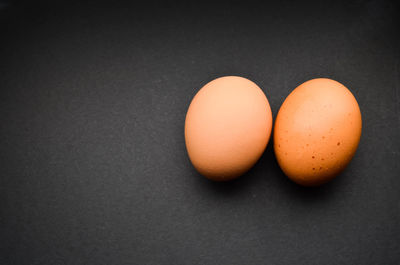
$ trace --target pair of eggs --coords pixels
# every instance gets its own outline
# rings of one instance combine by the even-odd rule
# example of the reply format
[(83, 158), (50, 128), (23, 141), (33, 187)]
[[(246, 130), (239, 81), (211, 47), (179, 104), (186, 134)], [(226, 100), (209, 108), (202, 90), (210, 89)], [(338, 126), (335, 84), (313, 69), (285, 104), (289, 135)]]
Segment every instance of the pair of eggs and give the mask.
[[(362, 124), (360, 109), (354, 96), (345, 86), (333, 80), (324, 78), (310, 80), (302, 84), (292, 91), (282, 104), (276, 118), (273, 133), (274, 150), (279, 165), (285, 174), (296, 183), (306, 186), (316, 186), (327, 182), (332, 179), (344, 169), (353, 157), (360, 141)], [(200, 89), (193, 99), (188, 109), (185, 124), (185, 139), (188, 155), (194, 167), (204, 176), (215, 181), (224, 181), (236, 178), (248, 171), (258, 160), (263, 153), (270, 139), (273, 123), (272, 112), (267, 98), (261, 89), (253, 82), (245, 78), (236, 76), (227, 76), (213, 80)]]

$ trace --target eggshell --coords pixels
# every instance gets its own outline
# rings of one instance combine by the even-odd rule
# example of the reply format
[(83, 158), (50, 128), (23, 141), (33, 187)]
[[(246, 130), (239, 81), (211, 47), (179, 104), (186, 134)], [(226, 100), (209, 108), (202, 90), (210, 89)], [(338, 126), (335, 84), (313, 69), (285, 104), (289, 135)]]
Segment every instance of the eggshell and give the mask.
[(286, 175), (296, 183), (306, 186), (314, 186), (322, 184), (332, 179), (345, 168), (355, 154), (361, 137), (362, 121), (359, 106), (353, 94), (343, 85), (333, 80), (324, 78), (318, 78), (306, 82), (297, 87), (285, 100), (280, 109), (277, 116), (274, 131), (274, 149), (278, 163)]
[(210, 179), (218, 181), (230, 180), (241, 175), (250, 169), (260, 157), (265, 149), (270, 137), (272, 125), (272, 115), (269, 103), (263, 91), (254, 83), (246, 78), (235, 76), (227, 76), (213, 80), (200, 89), (191, 102), (186, 116), (185, 127), (185, 139), (187, 151), (190, 159), (195, 168), (203, 175)]

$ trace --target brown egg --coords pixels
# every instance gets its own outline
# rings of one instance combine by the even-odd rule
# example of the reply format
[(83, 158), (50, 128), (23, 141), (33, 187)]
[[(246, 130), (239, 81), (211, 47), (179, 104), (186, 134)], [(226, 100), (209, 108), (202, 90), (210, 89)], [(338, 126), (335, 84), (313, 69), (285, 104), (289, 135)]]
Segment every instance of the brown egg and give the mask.
[(314, 186), (322, 184), (332, 179), (345, 168), (355, 154), (360, 140), (362, 125), (361, 114), (357, 101), (350, 91), (340, 83), (330, 79), (318, 78), (306, 82), (297, 87), (285, 100), (278, 113), (275, 124), (274, 133), (274, 148), (278, 163), (286, 175), (296, 183), (306, 186)]
[(210, 179), (218, 181), (230, 180), (243, 174), (253, 166), (263, 153), (269, 140), (272, 126), (272, 116), (269, 103), (263, 91), (253, 82), (245, 78), (234, 76), (227, 76), (213, 80), (200, 89), (191, 102), (186, 116), (185, 127), (185, 138), (186, 146), (190, 160), (198, 172)]

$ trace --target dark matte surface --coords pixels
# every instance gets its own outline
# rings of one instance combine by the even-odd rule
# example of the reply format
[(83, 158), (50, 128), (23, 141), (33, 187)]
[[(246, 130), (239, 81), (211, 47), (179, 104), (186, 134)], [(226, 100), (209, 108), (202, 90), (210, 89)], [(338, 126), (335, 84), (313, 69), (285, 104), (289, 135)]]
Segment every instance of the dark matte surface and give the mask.
[[(117, 5), (112, 1), (88, 4), (13, 3), (0, 0), (0, 264), (345, 264), (400, 264), (400, 126), (399, 99), (400, 79), (399, 6), (390, 1), (360, 1), (353, 3), (314, 2), (238, 3), (199, 5), (179, 4)], [(207, 82), (222, 75), (240, 75), (255, 81), (266, 93), (275, 116), (285, 97), (300, 83), (315, 77), (329, 77), (345, 84), (357, 97), (363, 116), (363, 135), (357, 154), (345, 172), (329, 185), (313, 189), (303, 188), (292, 183), (281, 173), (270, 145), (261, 159), (251, 171), (236, 181), (219, 184), (210, 182), (196, 173), (186, 155), (183, 132), (186, 109), (197, 90)]]

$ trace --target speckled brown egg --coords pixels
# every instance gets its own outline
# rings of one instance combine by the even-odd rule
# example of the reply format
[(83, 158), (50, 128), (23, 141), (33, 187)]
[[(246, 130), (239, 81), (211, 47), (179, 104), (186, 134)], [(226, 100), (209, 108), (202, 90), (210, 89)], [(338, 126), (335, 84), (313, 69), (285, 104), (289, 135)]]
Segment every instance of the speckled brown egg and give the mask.
[(355, 153), (361, 137), (362, 121), (359, 106), (353, 94), (342, 84), (334, 80), (323, 78), (319, 78), (305, 82), (292, 91), (281, 106), (275, 122), (274, 135), (274, 150), (280, 167), (289, 178), (299, 184), (306, 186), (315, 186), (328, 182), (336, 176), (348, 165)]
[(210, 179), (217, 181), (224, 181), (233, 179), (243, 174), (253, 166), (263, 153), (269, 140), (272, 127), (272, 115), (269, 103), (263, 91), (253, 82), (245, 78), (236, 76), (226, 76), (213, 80), (200, 89), (193, 99), (188, 109), (185, 124), (185, 142), (190, 160), (199, 173)]

